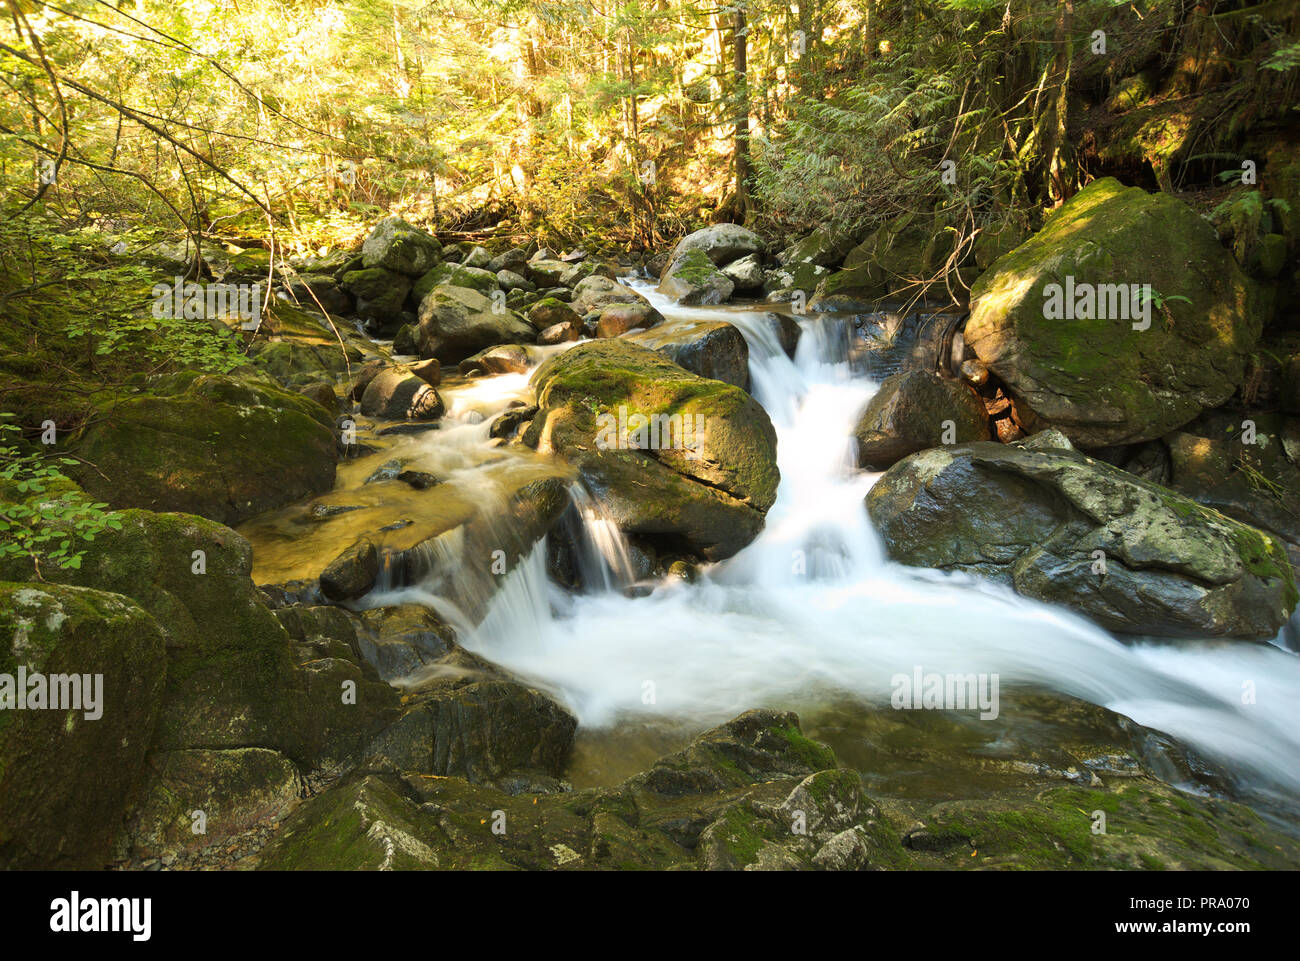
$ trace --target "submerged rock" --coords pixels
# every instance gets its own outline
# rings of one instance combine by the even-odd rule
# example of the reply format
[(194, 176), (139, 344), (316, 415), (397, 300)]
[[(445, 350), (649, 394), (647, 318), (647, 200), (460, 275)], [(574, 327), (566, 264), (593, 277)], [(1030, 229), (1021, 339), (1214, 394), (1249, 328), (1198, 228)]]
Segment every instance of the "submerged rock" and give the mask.
[(1021, 594), (1074, 609), (1113, 631), (1164, 636), (1272, 639), (1296, 607), (1298, 592), (1282, 543), (1270, 536), (1199, 505), (1189, 499), (1074, 451), (1061, 434), (1047, 431), (1018, 446), (987, 442), (930, 450), (906, 458), (888, 470), (867, 496), (866, 504), (892, 558), (913, 565), (965, 571), (1010, 584)]

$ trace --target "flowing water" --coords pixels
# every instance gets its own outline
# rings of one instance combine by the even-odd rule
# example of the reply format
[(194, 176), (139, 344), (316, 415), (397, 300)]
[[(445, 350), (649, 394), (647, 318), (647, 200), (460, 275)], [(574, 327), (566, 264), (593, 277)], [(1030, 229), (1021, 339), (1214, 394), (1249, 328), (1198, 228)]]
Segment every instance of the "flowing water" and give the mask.
[[(1289, 806), (1300, 793), (1300, 659), (1275, 645), (1222, 641), (1120, 641), (1082, 618), (970, 577), (904, 567), (888, 561), (862, 502), (877, 476), (854, 470), (850, 437), (855, 417), (877, 386), (865, 371), (888, 372), (853, 360), (862, 338), (853, 336), (851, 318), (801, 317), (803, 333), (793, 360), (782, 352), (772, 326), (757, 309), (680, 307), (633, 281), (668, 321), (725, 319), (740, 328), (749, 344), (752, 394), (766, 408), (779, 435), (780, 492), (759, 538), (735, 557), (711, 566), (694, 582), (669, 577), (648, 594), (624, 591), (632, 569), (622, 537), (578, 487), (575, 501), (584, 520), (588, 593), (572, 595), (549, 582), (541, 546), (505, 580), (479, 623), (457, 617), (445, 595), (427, 585), (375, 593), (368, 605), (423, 600), (458, 621), (463, 645), (553, 693), (573, 710), (588, 741), (628, 756), (622, 774), (642, 767), (683, 736), (756, 706), (815, 712), (834, 702), (889, 706), (892, 677), (915, 673), (998, 675), (1002, 692), (1045, 691), (1084, 699), (1176, 737), (1259, 792)], [(489, 414), (519, 394), (518, 374), (476, 383), (468, 400), (452, 400), (444, 429), (413, 439), (430, 465), (484, 472)], [(474, 392), (487, 400), (483, 417), (465, 416)], [(1254, 703), (1243, 703), (1243, 684), (1254, 684)]]

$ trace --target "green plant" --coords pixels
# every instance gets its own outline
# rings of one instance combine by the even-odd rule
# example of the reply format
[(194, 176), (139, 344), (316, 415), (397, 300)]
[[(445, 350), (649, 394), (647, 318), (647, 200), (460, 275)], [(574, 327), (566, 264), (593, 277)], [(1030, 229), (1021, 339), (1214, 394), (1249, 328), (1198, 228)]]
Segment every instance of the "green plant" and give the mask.
[(58, 468), (77, 463), (69, 458), (49, 458), (37, 453), (24, 453), (15, 442), (22, 429), (11, 421), (13, 414), (0, 413), (0, 488), (5, 495), (20, 498), (14, 501), (0, 500), (0, 560), (16, 557), (30, 557), (39, 577), (41, 561), (52, 562), (65, 569), (78, 569), (86, 552), (77, 542), (92, 542), (97, 534), (109, 529), (121, 530), (121, 520), (113, 513), (104, 511), (108, 504), (89, 501)]

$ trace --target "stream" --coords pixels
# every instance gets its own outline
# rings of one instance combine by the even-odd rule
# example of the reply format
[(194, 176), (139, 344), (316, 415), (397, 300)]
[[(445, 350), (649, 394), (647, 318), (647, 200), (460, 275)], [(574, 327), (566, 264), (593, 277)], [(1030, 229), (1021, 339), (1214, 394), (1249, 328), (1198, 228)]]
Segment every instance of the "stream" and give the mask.
[[(849, 346), (859, 341), (850, 316), (804, 315), (796, 357), (789, 359), (760, 313), (771, 306), (691, 308), (669, 302), (644, 281), (626, 279), (666, 317), (666, 323), (723, 319), (740, 328), (750, 347), (751, 394), (766, 408), (777, 431), (781, 487), (762, 534), (737, 556), (708, 567), (694, 582), (668, 577), (648, 592), (627, 592), (627, 548), (620, 534), (576, 488), (597, 589), (573, 596), (548, 580), (544, 548), (540, 544), (485, 603), (486, 614), (478, 624), (450, 600), (447, 582), (375, 589), (360, 606), (423, 602), (457, 626), (462, 644), (555, 696), (578, 716), (580, 734), (571, 779), (576, 786), (615, 782), (702, 730), (752, 707), (798, 710), (808, 730), (851, 760), (866, 734), (852, 720), (855, 705), (889, 708), (893, 676), (927, 673), (998, 675), (1003, 705), (1000, 719), (978, 722), (976, 713), (917, 718), (908, 737), (928, 736), (996, 756), (999, 743), (1059, 740), (1071, 722), (1048, 711), (1028, 717), (1024, 695), (1042, 691), (1098, 704), (1172, 736), (1233, 776), (1249, 792), (1292, 810), (1300, 793), (1300, 659), (1276, 645), (1229, 641), (1118, 639), (1082, 618), (968, 576), (905, 567), (888, 561), (862, 502), (877, 476), (854, 469), (851, 435), (855, 418), (889, 368), (861, 364)], [(337, 491), (315, 501), (361, 504), (338, 531), (277, 518), (253, 525), (259, 583), (288, 576), (305, 557), (331, 557), (364, 527), (391, 518), (396, 496), (415, 540), (473, 510), (490, 510), (502, 477), (555, 474), (555, 467), (526, 451), (492, 446), (488, 430), (495, 415), (527, 397), (527, 374), (504, 374), (444, 386), (448, 409), (440, 429), (401, 436), (382, 453), (341, 469)], [(392, 492), (403, 484), (362, 485), (379, 460), (401, 456), (406, 466), (434, 472), (444, 480), (435, 510), (419, 493)], [(943, 793), (943, 777), (973, 777), (954, 768), (928, 771), (930, 793)], [(1255, 703), (1243, 703), (1243, 683), (1254, 682)], [(892, 775), (875, 769), (877, 785)]]

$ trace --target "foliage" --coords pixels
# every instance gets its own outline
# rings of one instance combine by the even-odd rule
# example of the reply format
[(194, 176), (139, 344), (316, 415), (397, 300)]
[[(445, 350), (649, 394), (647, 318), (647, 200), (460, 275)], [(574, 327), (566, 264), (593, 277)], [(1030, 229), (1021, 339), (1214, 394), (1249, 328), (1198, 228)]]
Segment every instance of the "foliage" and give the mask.
[(58, 467), (76, 465), (76, 461), (66, 457), (52, 458), (36, 453), (24, 453), (16, 442), (21, 431), (18, 425), (10, 422), (12, 414), (0, 413), (0, 490), (16, 500), (0, 500), (0, 560), (13, 557), (31, 557), (38, 567), (42, 559), (64, 568), (79, 568), (86, 552), (77, 542), (92, 542), (97, 534), (109, 529), (121, 530), (121, 522), (115, 514), (103, 511), (107, 504), (90, 502), (61, 471)]

